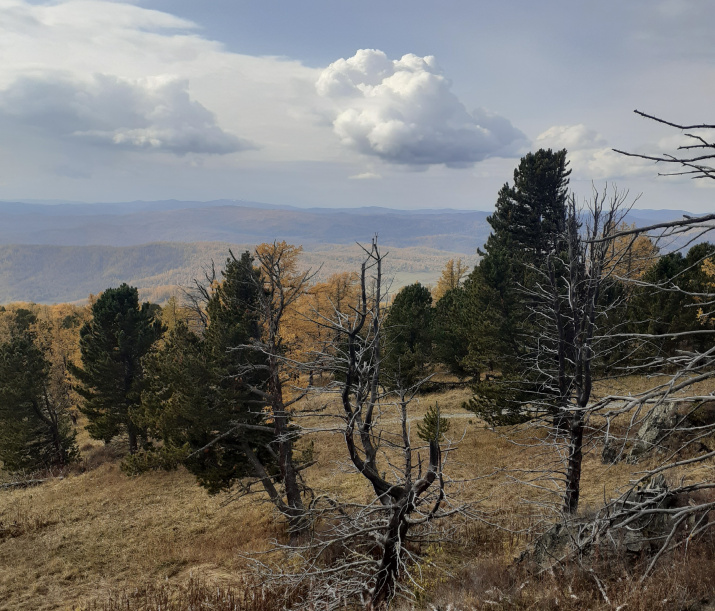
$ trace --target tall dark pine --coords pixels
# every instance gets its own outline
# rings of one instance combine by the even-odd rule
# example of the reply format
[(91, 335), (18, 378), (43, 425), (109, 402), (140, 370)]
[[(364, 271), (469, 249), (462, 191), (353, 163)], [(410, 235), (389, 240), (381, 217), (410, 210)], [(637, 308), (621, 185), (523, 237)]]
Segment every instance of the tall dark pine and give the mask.
[(470, 352), (469, 347), (472, 321), (467, 314), (466, 303), (466, 292), (463, 285), (446, 292), (436, 303), (433, 315), (433, 360), (447, 366), (450, 372), (462, 379), (473, 376), (469, 360)]
[(163, 328), (160, 321), (154, 319), (153, 308), (149, 303), (139, 304), (137, 289), (122, 283), (120, 287), (107, 289), (92, 306), (92, 319), (84, 325), (80, 332), (82, 367), (72, 369), (80, 384), (77, 390), (84, 400), (81, 408), (89, 420), (88, 431), (92, 437), (108, 442), (118, 434), (128, 433), (130, 453), (136, 452), (142, 432), (135, 421), (136, 412), (140, 403), (143, 380), (142, 358), (162, 335)]
[(515, 171), (513, 185), (505, 184), (499, 193), (494, 213), (488, 218), (492, 231), (485, 245), (482, 259), (465, 284), (465, 305), (472, 320), (469, 346), (470, 354), (465, 360), (486, 369), (499, 372), (503, 377), (504, 383), (477, 384), (476, 395), (472, 407), (483, 416), (503, 424), (519, 417), (519, 405), (523, 397), (522, 390), (531, 391), (526, 373), (529, 351), (534, 347), (529, 344), (529, 304), (527, 295), (537, 279), (534, 269), (543, 269), (548, 253), (560, 253), (564, 248), (564, 235), (567, 213), (567, 201), (570, 170), (567, 169), (566, 150), (556, 151), (541, 149), (524, 157)]
[(549, 252), (559, 246), (565, 227), (570, 169), (567, 169), (566, 150), (556, 151), (540, 149), (523, 157), (514, 173), (514, 185), (505, 184), (499, 192), (495, 212), (488, 218), (492, 231), (485, 245), (486, 260), (501, 253), (514, 265), (526, 262), (540, 266)]

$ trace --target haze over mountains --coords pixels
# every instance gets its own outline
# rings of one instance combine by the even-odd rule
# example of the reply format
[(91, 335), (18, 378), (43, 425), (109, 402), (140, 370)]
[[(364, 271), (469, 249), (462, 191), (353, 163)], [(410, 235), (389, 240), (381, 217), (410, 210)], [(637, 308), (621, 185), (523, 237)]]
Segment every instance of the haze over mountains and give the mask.
[[(236, 252), (265, 241), (281, 240), (305, 246), (305, 263), (324, 277), (335, 272), (358, 268), (361, 252), (355, 242), (366, 243), (377, 233), (381, 244), (389, 249), (388, 270), (395, 278), (395, 288), (414, 281), (435, 282), (448, 258), (463, 256), (471, 266), (477, 261), (476, 252), (489, 235), (488, 212), (453, 210), (400, 210), (372, 207), (345, 209), (321, 208), (306, 209), (234, 200), (199, 202), (169, 200), (150, 202), (141, 201), (111, 204), (0, 202), (0, 302), (25, 301), (44, 303), (85, 300), (88, 295), (125, 281), (140, 288), (144, 297), (162, 301), (201, 275), (213, 259), (219, 268), (231, 247)], [(681, 216), (683, 211), (637, 210), (628, 219), (641, 226)]]
[(488, 235), (487, 212), (452, 211), (401, 211), (382, 208), (348, 209), (303, 209), (221, 200), (212, 202), (135, 202), (119, 204), (73, 204), (45, 205), (18, 203), (0, 203), (0, 243), (59, 245), (98, 245), (126, 246), (162, 241), (178, 242), (217, 241), (244, 244), (251, 244), (280, 239), (308, 246), (318, 244), (349, 244), (367, 241), (377, 232), (383, 245), (403, 247), (422, 246), (463, 253), (473, 253)]

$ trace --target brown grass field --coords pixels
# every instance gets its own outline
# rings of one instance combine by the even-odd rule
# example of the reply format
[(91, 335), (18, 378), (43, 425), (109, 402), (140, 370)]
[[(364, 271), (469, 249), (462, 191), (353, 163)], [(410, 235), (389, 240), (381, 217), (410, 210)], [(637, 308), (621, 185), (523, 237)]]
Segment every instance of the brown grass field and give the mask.
[[(107, 610), (210, 609), (281, 609), (254, 578), (245, 577), (246, 555), (269, 548), (271, 539), (285, 540), (284, 528), (261, 494), (230, 501), (229, 494), (209, 496), (186, 471), (154, 472), (132, 478), (121, 473), (117, 448), (89, 440), (84, 431), (79, 431), (83, 462), (64, 475), (32, 488), (0, 490), (0, 610), (101, 609)], [(651, 579), (647, 597), (630, 577), (627, 569), (612, 567), (611, 605), (606, 605), (594, 583), (575, 571), (571, 577), (545, 575), (537, 580), (508, 568), (511, 561), (529, 542), (529, 536), (498, 531), (482, 522), (461, 523), (457, 540), (427, 550), (427, 556), (441, 570), (427, 566), (415, 591), (418, 609), (495, 609), (587, 609), (594, 608), (647, 609), (708, 608), (673, 604), (692, 595), (704, 600), (714, 592), (711, 581), (712, 555), (675, 561)], [(511, 480), (515, 469), (531, 469), (548, 458), (542, 448), (525, 447), (489, 428), (460, 406), (470, 393), (464, 388), (425, 395), (412, 405), (410, 419), (420, 419), (435, 400), (439, 402), (443, 415), (451, 419), (450, 437), (459, 443), (446, 464), (446, 474), (453, 480), (466, 480), (459, 493), (462, 501), (473, 502), (486, 514), (518, 530), (528, 525), (533, 511), (527, 500), (537, 494)], [(347, 467), (342, 437), (335, 433), (313, 433), (315, 465), (306, 471), (306, 481), (314, 490), (345, 498), (368, 498), (370, 491), (362, 478)], [(644, 464), (603, 465), (596, 447), (585, 458), (582, 480), (582, 512), (590, 512), (629, 480)], [(261, 593), (262, 607), (252, 593), (250, 604), (230, 606), (227, 600), (237, 600), (248, 591)], [(382, 417), (387, 430), (397, 426), (396, 414), (386, 410)], [(304, 426), (321, 426), (325, 423), (306, 419)], [(629, 380), (624, 387), (636, 388), (639, 381)]]

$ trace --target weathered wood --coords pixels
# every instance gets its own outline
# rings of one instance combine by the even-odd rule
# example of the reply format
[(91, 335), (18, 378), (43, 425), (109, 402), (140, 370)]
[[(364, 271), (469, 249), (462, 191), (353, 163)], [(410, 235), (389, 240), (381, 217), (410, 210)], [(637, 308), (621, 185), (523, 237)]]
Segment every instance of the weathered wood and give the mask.
[(0, 484), (0, 489), (25, 488), (34, 486), (39, 485), (47, 481), (47, 479), (33, 479), (29, 480), (24, 480), (15, 482), (11, 482), (3, 484)]

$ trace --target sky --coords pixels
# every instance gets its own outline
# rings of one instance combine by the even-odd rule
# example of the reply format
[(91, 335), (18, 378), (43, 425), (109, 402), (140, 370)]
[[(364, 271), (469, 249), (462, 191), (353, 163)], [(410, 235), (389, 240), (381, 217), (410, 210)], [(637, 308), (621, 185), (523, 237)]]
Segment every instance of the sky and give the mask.
[(629, 192), (637, 207), (713, 211), (715, 192), (709, 182), (659, 176), (655, 164), (614, 154), (612, 148), (649, 154), (673, 152), (683, 139), (679, 131), (636, 116), (634, 108), (679, 123), (712, 123), (715, 94), (715, 14), (710, 0), (602, 0), (595, 2), (512, 0), (380, 0), (133, 0), (0, 0), (0, 200), (63, 200), (97, 202), (170, 199), (193, 200), (236, 199), (297, 206), (492, 209), (500, 186), (510, 181), (522, 155), (539, 148), (567, 148), (572, 172), (571, 187), (581, 200), (609, 183)]

